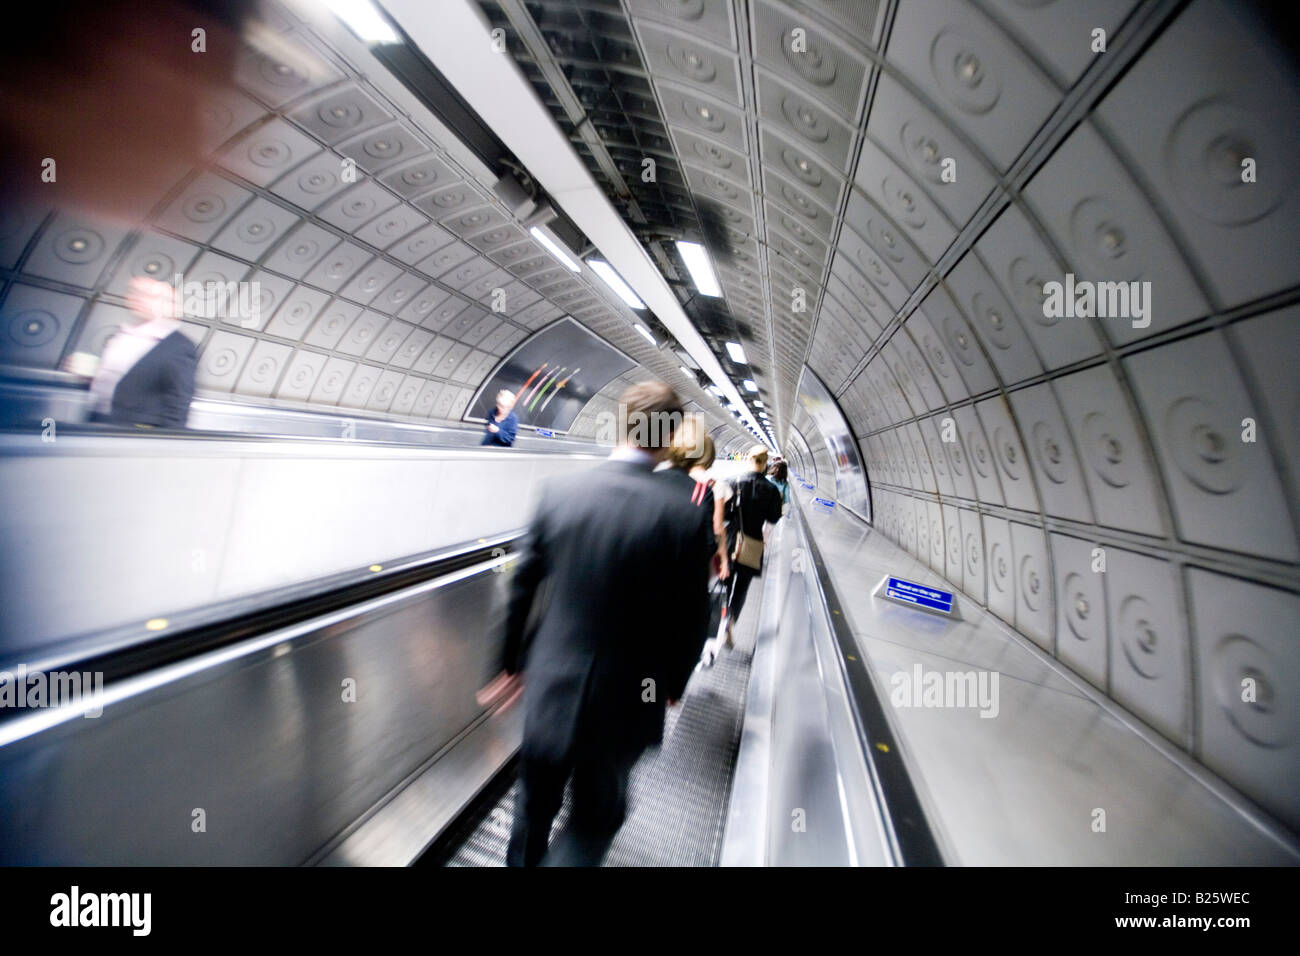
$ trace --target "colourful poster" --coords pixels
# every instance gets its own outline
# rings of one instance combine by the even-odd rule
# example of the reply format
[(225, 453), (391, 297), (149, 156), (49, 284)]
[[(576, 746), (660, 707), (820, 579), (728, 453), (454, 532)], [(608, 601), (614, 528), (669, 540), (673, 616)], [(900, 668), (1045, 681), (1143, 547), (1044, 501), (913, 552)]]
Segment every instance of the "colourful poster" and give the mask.
[(568, 317), (564, 317), (520, 343), (481, 387), (465, 416), (466, 421), (484, 421), (494, 408), (497, 394), (502, 389), (516, 393), (515, 412), (521, 425), (566, 432), (588, 401), (611, 381), (636, 366), (631, 359)]

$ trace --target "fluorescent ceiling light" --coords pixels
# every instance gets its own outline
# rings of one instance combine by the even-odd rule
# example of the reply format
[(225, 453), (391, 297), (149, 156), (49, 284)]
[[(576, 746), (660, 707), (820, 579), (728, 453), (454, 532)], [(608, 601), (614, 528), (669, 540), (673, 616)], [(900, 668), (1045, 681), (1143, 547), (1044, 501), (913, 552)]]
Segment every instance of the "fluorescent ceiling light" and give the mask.
[(679, 367), (683, 374), (689, 378), (694, 379), (694, 376), (692, 372), (684, 366), (679, 366)]
[(746, 358), (743, 348), (739, 343), (729, 342), (726, 345), (727, 350), (732, 359), (739, 364), (748, 364)]
[(337, 16), (366, 44), (394, 43), (400, 42), (397, 35), (369, 0), (324, 0), (324, 5)]
[(722, 290), (710, 264), (707, 253), (703, 246), (697, 243), (681, 241), (676, 242), (677, 249), (689, 272), (699, 294), (710, 297), (721, 297)]
[(710, 384), (706, 387), (709, 391), (718, 396), (723, 396), (723, 391), (718, 385), (714, 384)]
[(765, 407), (763, 402), (760, 400), (754, 400), (753, 405), (758, 408), (762, 408)]
[(635, 294), (627, 284), (608, 263), (601, 260), (588, 259), (587, 263), (591, 268), (605, 283), (612, 290), (631, 308), (641, 310), (646, 308), (645, 303), (639, 298)]
[(657, 347), (657, 343), (652, 334), (643, 326), (639, 324), (634, 324), (634, 329), (646, 339), (653, 346)]
[(538, 227), (534, 226), (530, 230), (530, 234), (559, 261), (571, 271), (576, 273), (580, 272), (580, 268), (573, 260), (560, 246)]
[(750, 392), (758, 392), (758, 387), (753, 380), (745, 380), (743, 384), (746, 390)]

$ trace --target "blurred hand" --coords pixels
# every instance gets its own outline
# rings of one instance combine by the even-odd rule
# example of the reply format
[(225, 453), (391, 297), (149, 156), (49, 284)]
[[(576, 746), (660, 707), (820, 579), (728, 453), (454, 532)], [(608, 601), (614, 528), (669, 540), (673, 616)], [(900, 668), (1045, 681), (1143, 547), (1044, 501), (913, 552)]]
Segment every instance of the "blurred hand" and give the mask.
[(503, 670), (484, 687), (476, 693), (476, 700), (480, 707), (491, 708), (499, 704), (502, 711), (511, 706), (522, 696), (523, 688), (523, 682), (522, 673), (512, 675)]
[(489, 423), (488, 428), (489, 432), (495, 433), (499, 432), (499, 427), (495, 424)]
[[(177, 180), (205, 161), (212, 126), (207, 118), (235, 88), (231, 78), (252, 18), (232, 11), (231, 18), (217, 18), (197, 8), (217, 5), (158, 0), (105, 0), (93, 3), (77, 0), (42, 9), (41, 36), (27, 37), (12, 25), (3, 41), (5, 74), (0, 80), (0, 187), (6, 207), (14, 197), (68, 208), (81, 215), (135, 228)], [(44, 157), (57, 158), (57, 181), (45, 183), (30, 171), (39, 170)], [(207, 50), (196, 56), (189, 39), (196, 26), (205, 29)]]
[(94, 378), (99, 362), (99, 357), (90, 353), (80, 352), (75, 352), (66, 357), (62, 365), (62, 370), (85, 378)]
[(719, 580), (727, 580), (730, 572), (730, 563), (725, 553), (722, 557), (721, 563), (718, 575)]

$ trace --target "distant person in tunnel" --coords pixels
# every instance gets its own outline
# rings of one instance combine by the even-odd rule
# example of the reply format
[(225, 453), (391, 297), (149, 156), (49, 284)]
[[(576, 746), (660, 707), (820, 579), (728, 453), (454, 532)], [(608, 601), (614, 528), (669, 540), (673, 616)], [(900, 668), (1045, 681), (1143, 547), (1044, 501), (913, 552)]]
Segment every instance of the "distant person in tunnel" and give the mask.
[(484, 446), (493, 445), (508, 447), (512, 446), (516, 438), (518, 429), (518, 419), (513, 410), (516, 398), (514, 393), (503, 389), (497, 393), (495, 409), (486, 424), (484, 437), (480, 444)]
[(166, 283), (145, 277), (133, 277), (129, 283), (127, 301), (133, 320), (108, 339), (99, 360), (79, 354), (70, 357), (70, 371), (89, 370), (86, 362), (95, 365), (90, 391), (92, 421), (124, 425), (139, 425), (184, 428), (196, 387), (197, 349), (181, 329), (181, 320), (174, 312), (172, 287)]
[[(666, 384), (653, 382), (633, 386), (621, 396), (622, 441), (606, 462), (589, 471), (553, 480), (543, 488), (511, 587), (507, 613), (504, 672), (523, 677), (525, 718), (517, 802), (507, 859), (509, 865), (598, 865), (626, 815), (628, 775), (645, 748), (662, 743), (665, 707), (679, 700), (692, 669), (709, 613), (706, 585), (715, 545), (707, 514), (676, 484), (653, 476), (652, 469), (665, 457), (683, 414), (679, 398)], [(568, 827), (548, 854), (548, 837), (570, 774), (573, 779), (573, 805)], [(548, 597), (530, 629), (528, 623), (544, 587)]]
[(733, 492), (727, 507), (727, 550), (731, 558), (732, 586), (728, 604), (729, 610), (726, 647), (734, 647), (734, 625), (743, 607), (752, 578), (761, 575), (764, 545), (764, 527), (766, 523), (776, 523), (783, 516), (781, 493), (764, 475), (768, 460), (768, 451), (763, 445), (754, 445), (748, 456), (753, 471), (733, 481)]
[(777, 488), (781, 495), (783, 507), (789, 502), (788, 468), (786, 462), (782, 459), (776, 459), (768, 470), (768, 480)]

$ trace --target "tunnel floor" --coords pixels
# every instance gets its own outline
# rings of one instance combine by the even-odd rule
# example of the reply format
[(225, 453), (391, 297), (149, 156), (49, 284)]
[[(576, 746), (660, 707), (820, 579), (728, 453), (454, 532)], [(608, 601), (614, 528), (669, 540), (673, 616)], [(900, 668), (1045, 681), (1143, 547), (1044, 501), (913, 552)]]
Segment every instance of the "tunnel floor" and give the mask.
[[(663, 747), (645, 753), (631, 776), (628, 817), (605, 858), (603, 866), (715, 866), (719, 862), (735, 761), (742, 728), (747, 688), (763, 598), (763, 578), (757, 579), (751, 587), (745, 618), (737, 628), (734, 650), (723, 652), (711, 669), (696, 669), (680, 707), (669, 712)], [(517, 786), (510, 778), (498, 784), (499, 799), (462, 824), (466, 835), (444, 860), (447, 867), (504, 867)], [(553, 841), (568, 819), (570, 800), (568, 791), (552, 830)]]

